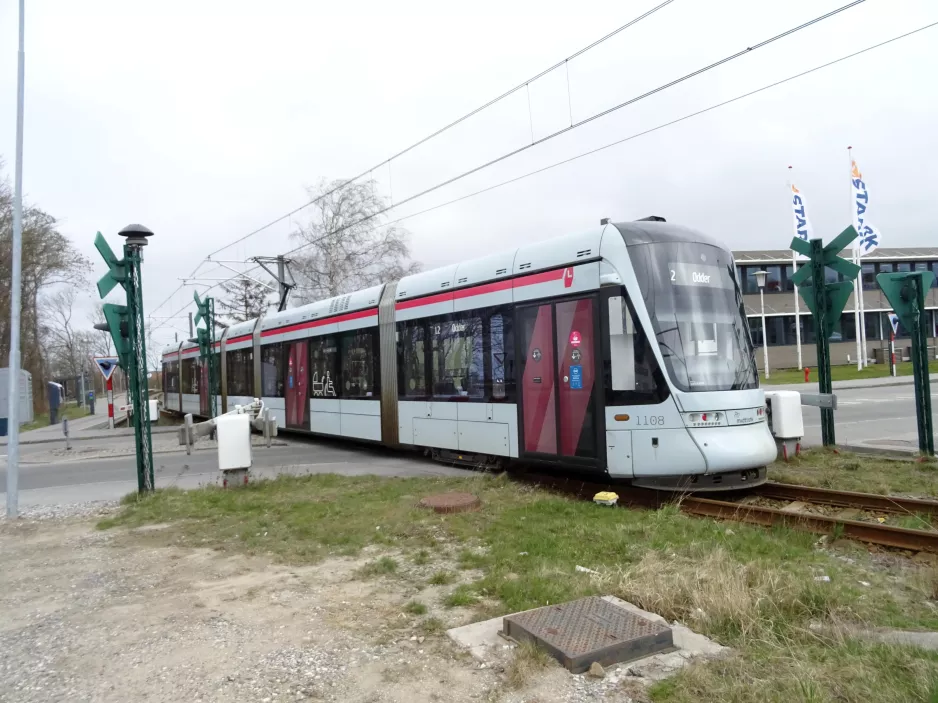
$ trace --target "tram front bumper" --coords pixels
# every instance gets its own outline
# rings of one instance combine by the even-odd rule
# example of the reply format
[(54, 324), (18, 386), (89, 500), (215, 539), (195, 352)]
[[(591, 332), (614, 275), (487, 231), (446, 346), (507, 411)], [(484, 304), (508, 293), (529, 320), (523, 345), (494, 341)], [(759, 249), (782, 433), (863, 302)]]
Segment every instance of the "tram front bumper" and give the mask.
[(707, 473), (712, 474), (730, 471), (763, 467), (775, 461), (777, 454), (776, 443), (769, 430), (767, 422), (762, 421), (754, 424), (724, 427), (688, 428), (688, 432), (705, 458), (707, 465)]

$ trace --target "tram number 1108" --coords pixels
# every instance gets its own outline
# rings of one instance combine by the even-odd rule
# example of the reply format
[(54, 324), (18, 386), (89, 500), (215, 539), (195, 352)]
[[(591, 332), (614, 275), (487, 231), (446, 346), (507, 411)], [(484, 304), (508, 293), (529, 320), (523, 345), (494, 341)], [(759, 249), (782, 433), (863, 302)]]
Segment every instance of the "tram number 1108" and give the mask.
[(636, 416), (637, 425), (642, 426), (663, 426), (665, 423), (665, 416), (653, 416)]

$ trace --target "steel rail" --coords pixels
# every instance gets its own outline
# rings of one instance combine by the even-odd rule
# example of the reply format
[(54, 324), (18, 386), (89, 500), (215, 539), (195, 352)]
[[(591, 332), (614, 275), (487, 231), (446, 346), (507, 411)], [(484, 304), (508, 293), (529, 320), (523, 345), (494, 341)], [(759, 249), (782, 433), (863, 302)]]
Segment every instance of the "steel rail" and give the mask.
[(620, 504), (630, 505), (654, 509), (669, 504), (674, 504), (684, 513), (697, 516), (717, 518), (765, 526), (782, 525), (819, 534), (836, 535), (871, 544), (907, 550), (938, 553), (938, 532), (895, 527), (874, 522), (865, 522), (821, 515), (783, 511), (775, 508), (697, 497), (687, 494), (670, 494), (619, 484), (603, 484), (574, 478), (527, 474), (515, 478), (549, 490), (553, 490), (584, 499), (589, 499), (600, 491), (613, 491), (620, 495)]
[(875, 494), (819, 488), (797, 485), (769, 482), (753, 488), (746, 493), (774, 499), (798, 501), (835, 506), (894, 513), (925, 514), (938, 517), (938, 501), (894, 497)]

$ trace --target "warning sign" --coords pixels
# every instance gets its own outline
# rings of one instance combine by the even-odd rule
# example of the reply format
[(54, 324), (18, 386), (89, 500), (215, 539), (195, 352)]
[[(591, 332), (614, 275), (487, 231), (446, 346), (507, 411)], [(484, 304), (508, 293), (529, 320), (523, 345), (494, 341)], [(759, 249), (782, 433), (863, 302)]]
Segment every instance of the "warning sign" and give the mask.
[(110, 379), (115, 369), (119, 364), (117, 357), (95, 357), (92, 359), (106, 381)]

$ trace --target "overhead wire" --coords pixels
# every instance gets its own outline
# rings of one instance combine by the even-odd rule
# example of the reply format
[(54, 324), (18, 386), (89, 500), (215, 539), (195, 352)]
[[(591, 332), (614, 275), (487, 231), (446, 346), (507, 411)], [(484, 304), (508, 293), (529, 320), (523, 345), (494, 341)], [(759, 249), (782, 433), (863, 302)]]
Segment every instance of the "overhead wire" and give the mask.
[[(587, 52), (671, 4), (675, 0), (665, 0), (658, 5), (636, 17), (548, 68), (462, 116), (350, 179), (343, 182), (300, 206), (214, 251), (203, 258), (190, 275), (192, 279), (201, 267), (215, 255), (289, 218), (320, 200), (368, 175), (372, 175), (375, 170), (386, 165), (390, 167), (392, 161), (404, 155), (508, 97), (575, 58)], [(158, 305), (156, 309), (160, 309), (179, 291), (180, 287)]]
[[(403, 205), (433, 192), (555, 137), (644, 99), (797, 32), (865, 2), (865, 0), (855, 0), (847, 4), (751, 46), (603, 111), (559, 130), (536, 141), (482, 164), (400, 201), (285, 252), (284, 257), (293, 254), (350, 228), (369, 221)], [(475, 192), (381, 225), (387, 226), (481, 194), (622, 143), (664, 128), (758, 93), (807, 74), (861, 54), (928, 28), (934, 25), (927, 25), (918, 29), (772, 84), (669, 122), (598, 148)], [(255, 266), (227, 280), (233, 280), (261, 267)], [(218, 287), (223, 281), (207, 288), (206, 292)], [(182, 310), (192, 303), (187, 303)]]
[(358, 175), (336, 186), (324, 193), (257, 229), (231, 242), (207, 255), (206, 259), (237, 244), (286, 219), (335, 192), (345, 187), (395, 160), (506, 98), (547, 74), (566, 64), (570, 60), (592, 49), (662, 9), (675, 0), (665, 0), (665, 1), (562, 60), (477, 108), (428, 135), (377, 164), (365, 170)]

